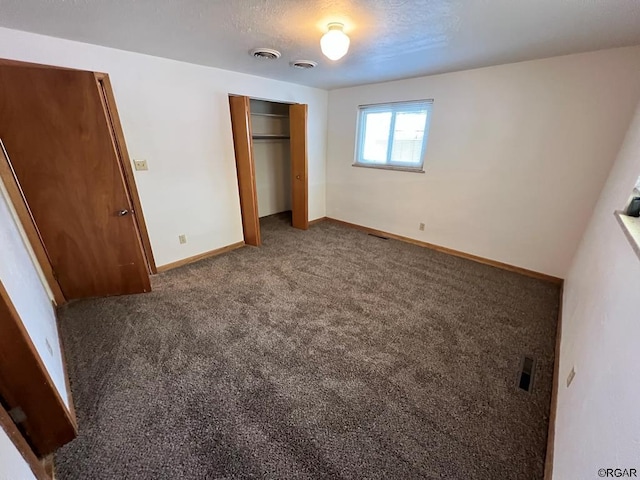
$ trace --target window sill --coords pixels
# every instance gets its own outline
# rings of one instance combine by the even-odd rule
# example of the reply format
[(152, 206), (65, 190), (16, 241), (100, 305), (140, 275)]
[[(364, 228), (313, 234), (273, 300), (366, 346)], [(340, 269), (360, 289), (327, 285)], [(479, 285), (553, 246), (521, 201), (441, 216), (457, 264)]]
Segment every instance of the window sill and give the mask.
[(423, 169), (406, 167), (395, 166), (383, 165), (369, 165), (354, 163), (351, 165), (354, 167), (375, 169), (384, 170), (391, 170), (398, 171), (424, 174), (425, 172)]
[(615, 211), (615, 215), (633, 249), (638, 257), (640, 258), (640, 218), (632, 217), (629, 216), (620, 211)]

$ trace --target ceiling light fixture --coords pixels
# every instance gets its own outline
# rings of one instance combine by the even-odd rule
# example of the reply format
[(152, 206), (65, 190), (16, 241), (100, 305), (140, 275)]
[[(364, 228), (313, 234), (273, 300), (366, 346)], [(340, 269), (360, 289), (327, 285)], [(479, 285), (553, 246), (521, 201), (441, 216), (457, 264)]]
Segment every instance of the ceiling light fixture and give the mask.
[(320, 43), (323, 54), (331, 60), (337, 60), (343, 57), (348, 51), (350, 43), (350, 38), (343, 32), (344, 24), (335, 22), (337, 23), (328, 23), (328, 31), (321, 38)]

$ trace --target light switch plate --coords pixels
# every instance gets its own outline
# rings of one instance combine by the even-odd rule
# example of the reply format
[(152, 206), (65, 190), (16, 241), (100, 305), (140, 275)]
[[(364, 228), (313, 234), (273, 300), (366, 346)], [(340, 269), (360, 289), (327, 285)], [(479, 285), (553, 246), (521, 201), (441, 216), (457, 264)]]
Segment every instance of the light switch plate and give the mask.
[(148, 170), (148, 165), (146, 160), (135, 160), (134, 162), (135, 170), (140, 171), (144, 171)]

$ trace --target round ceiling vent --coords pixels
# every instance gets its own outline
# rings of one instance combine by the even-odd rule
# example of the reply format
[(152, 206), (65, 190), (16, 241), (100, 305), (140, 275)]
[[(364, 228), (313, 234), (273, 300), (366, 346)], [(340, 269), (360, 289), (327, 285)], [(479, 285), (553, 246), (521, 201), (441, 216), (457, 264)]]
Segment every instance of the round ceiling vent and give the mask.
[(290, 64), (291, 67), (301, 69), (310, 69), (314, 68), (318, 65), (317, 62), (316, 62), (309, 60), (295, 60), (297, 61), (292, 61)]
[(275, 49), (265, 48), (256, 48), (250, 51), (250, 55), (256, 58), (273, 60), (277, 59), (281, 57), (281, 53)]

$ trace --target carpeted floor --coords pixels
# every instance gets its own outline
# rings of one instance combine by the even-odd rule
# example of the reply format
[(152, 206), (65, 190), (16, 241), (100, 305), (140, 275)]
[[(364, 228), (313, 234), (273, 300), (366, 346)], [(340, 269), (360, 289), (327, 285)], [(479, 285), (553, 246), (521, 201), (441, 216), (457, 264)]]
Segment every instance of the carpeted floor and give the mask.
[[(305, 232), (289, 228), (285, 215), (263, 218), (263, 248), (245, 248), (156, 276), (151, 294), (73, 302), (59, 311), (80, 432), (78, 438), (55, 455), (58, 479), (190, 479), (291, 478), (400, 479), (423, 478), (474, 479), (542, 479), (551, 388), (559, 288), (543, 282), (393, 240), (384, 240), (326, 221)], [(539, 360), (532, 394), (517, 389), (516, 380), (522, 354), (533, 354)]]

